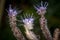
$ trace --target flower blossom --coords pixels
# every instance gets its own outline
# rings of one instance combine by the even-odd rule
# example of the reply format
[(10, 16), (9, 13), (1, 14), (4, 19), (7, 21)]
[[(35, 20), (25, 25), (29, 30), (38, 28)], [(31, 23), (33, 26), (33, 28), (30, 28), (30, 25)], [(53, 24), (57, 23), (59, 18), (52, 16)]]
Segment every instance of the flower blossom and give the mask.
[(40, 16), (41, 13), (41, 15), (46, 13), (46, 8), (47, 10), (48, 3), (46, 2), (43, 4), (42, 0), (39, 7), (39, 5), (35, 6), (34, 6), (37, 11), (37, 12)]

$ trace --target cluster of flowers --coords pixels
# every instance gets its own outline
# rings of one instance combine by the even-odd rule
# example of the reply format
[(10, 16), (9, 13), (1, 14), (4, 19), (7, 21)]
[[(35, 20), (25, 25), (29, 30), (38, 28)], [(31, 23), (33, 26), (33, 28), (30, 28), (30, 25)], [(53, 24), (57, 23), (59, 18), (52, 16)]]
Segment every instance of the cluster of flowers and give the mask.
[[(48, 3), (46, 2), (43, 4), (43, 2), (41, 1), (40, 5), (38, 5), (36, 6), (34, 5), (34, 7), (37, 10), (38, 15), (40, 15), (42, 17), (40, 18), (40, 25), (41, 25), (41, 29), (45, 37), (47, 40), (52, 40), (52, 37), (48, 28), (47, 28), (47, 21), (46, 21), (45, 16), (44, 16), (46, 12), (46, 9), (47, 9)], [(25, 33), (26, 33), (26, 35), (29, 40), (38, 40), (38, 38), (36, 37), (36, 35), (33, 33), (33, 31), (30, 30), (33, 29), (33, 22), (34, 22), (34, 18), (33, 17), (24, 18), (24, 19), (22, 19), (23, 24), (24, 23), (24, 26), (26, 31)], [(11, 8), (11, 5), (9, 6), (8, 14), (9, 16), (13, 16), (16, 17), (17, 14), (19, 13), (17, 11), (16, 9), (13, 9)], [(20, 36), (18, 36), (17, 40), (18, 40), (18, 38), (20, 38)], [(55, 38), (53, 38), (53, 40), (55, 40)], [(14, 29), (13, 27), (12, 29)], [(21, 39), (19, 39), (19, 40), (21, 40)], [(15, 25), (13, 24), (13, 25)], [(32, 36), (32, 35), (34, 35)], [(56, 39), (57, 40), (57, 38)], [(27, 16), (28, 16), (28, 15)], [(12, 21), (12, 20), (11, 20)], [(11, 24), (10, 24), (11, 25)], [(17, 29), (16, 29), (17, 30)], [(19, 32), (18, 32), (19, 33)], [(58, 34), (58, 33), (57, 33)], [(22, 35), (22, 34), (21, 34)], [(54, 36), (55, 37), (55, 36)], [(24, 40), (25, 40), (25, 39)]]

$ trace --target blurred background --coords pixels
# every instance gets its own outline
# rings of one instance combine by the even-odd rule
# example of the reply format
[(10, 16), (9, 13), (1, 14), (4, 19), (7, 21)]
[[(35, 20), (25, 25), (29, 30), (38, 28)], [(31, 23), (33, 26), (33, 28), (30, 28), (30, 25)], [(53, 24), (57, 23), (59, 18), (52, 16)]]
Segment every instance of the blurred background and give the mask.
[[(33, 30), (36, 35), (38, 35), (38, 37), (41, 36), (41, 40), (45, 40), (45, 38), (44, 35), (42, 33), (40, 28), (40, 25), (39, 25), (39, 18), (41, 17), (36, 12), (35, 8), (32, 6), (38, 4), (39, 5), (40, 4), (41, 0), (0, 0), (0, 40), (16, 40), (16, 38), (13, 36), (10, 26), (9, 26), (9, 18), (8, 18), (8, 13), (7, 13), (6, 9), (8, 9), (8, 8), (11, 3), (12, 7), (16, 7), (18, 10), (24, 10), (21, 13), (17, 15), (17, 19), (20, 20), (20, 16), (22, 16), (27, 13), (29, 14), (33, 13), (33, 15), (35, 19), (35, 21), (34, 21), (34, 29)], [(60, 1), (59, 0), (42, 0), (43, 2), (48, 2), (49, 5), (48, 4), (47, 11), (45, 16), (48, 21), (47, 22), (48, 22), (48, 27), (53, 37), (53, 33), (56, 28), (60, 28)], [(21, 26), (20, 24), (22, 23), (17, 22), (17, 26), (19, 27), (25, 37), (26, 37), (24, 32), (25, 30), (23, 26)], [(19, 25), (20, 25), (20, 26)], [(27, 38), (26, 39), (27, 39)]]

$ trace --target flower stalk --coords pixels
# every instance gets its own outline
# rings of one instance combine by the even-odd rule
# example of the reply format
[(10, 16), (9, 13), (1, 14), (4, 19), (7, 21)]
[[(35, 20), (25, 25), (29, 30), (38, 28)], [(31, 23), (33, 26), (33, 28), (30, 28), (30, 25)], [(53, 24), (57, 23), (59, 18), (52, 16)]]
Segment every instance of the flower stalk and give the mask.
[(34, 6), (37, 11), (37, 12), (41, 17), (39, 21), (40, 21), (40, 23), (41, 29), (46, 39), (47, 40), (52, 40), (52, 37), (48, 28), (46, 27), (48, 27), (47, 24), (47, 20), (44, 15), (45, 15), (48, 4), (46, 1), (44, 5), (42, 1), (41, 0), (41, 5), (39, 6), (40, 5), (36, 6), (38, 7)]
[(59, 28), (56, 28), (53, 35), (53, 40), (59, 40), (59, 36), (60, 32)]
[[(29, 40), (38, 40), (37, 36), (35, 35), (33, 31), (31, 31), (33, 28), (33, 24), (34, 18), (31, 17), (33, 16), (23, 19), (24, 26), (26, 31), (25, 32), (26, 36), (28, 39)], [(27, 16), (28, 16), (28, 15), (27, 14)]]
[(17, 11), (11, 8), (11, 4), (9, 7), (8, 13), (10, 25), (12, 31), (14, 36), (15, 36), (17, 40), (25, 40), (25, 39), (20, 30), (17, 26), (16, 22), (17, 18), (16, 20), (17, 12)]

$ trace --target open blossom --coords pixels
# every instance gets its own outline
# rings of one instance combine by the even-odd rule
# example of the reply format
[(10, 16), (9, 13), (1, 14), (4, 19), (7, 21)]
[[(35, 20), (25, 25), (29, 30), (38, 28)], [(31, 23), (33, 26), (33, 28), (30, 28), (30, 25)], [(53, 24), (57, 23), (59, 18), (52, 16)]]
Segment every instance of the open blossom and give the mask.
[[(33, 29), (33, 25), (34, 19), (32, 16), (32, 14), (31, 16), (29, 15), (24, 15), (25, 17), (26, 18), (22, 19), (23, 23), (24, 23), (24, 27), (26, 31), (25, 30), (26, 36), (29, 40), (38, 40), (37, 36), (35, 35), (33, 31), (30, 31)], [(27, 16), (28, 17), (26, 17), (26, 16)]]
[(33, 22), (34, 19), (32, 18), (26, 18), (22, 21), (26, 24), (34, 23)]
[(8, 13), (8, 15), (12, 16), (16, 16), (17, 14), (17, 10), (12, 8), (10, 4), (9, 6)]
[(45, 14), (46, 12), (46, 8), (47, 10), (48, 3), (46, 2), (43, 4), (42, 0), (39, 7), (39, 5), (35, 6), (34, 6), (37, 11), (38, 14)]
[(34, 19), (32, 18), (25, 18), (24, 20), (23, 18), (24, 27), (29, 30), (33, 29), (33, 23)]

